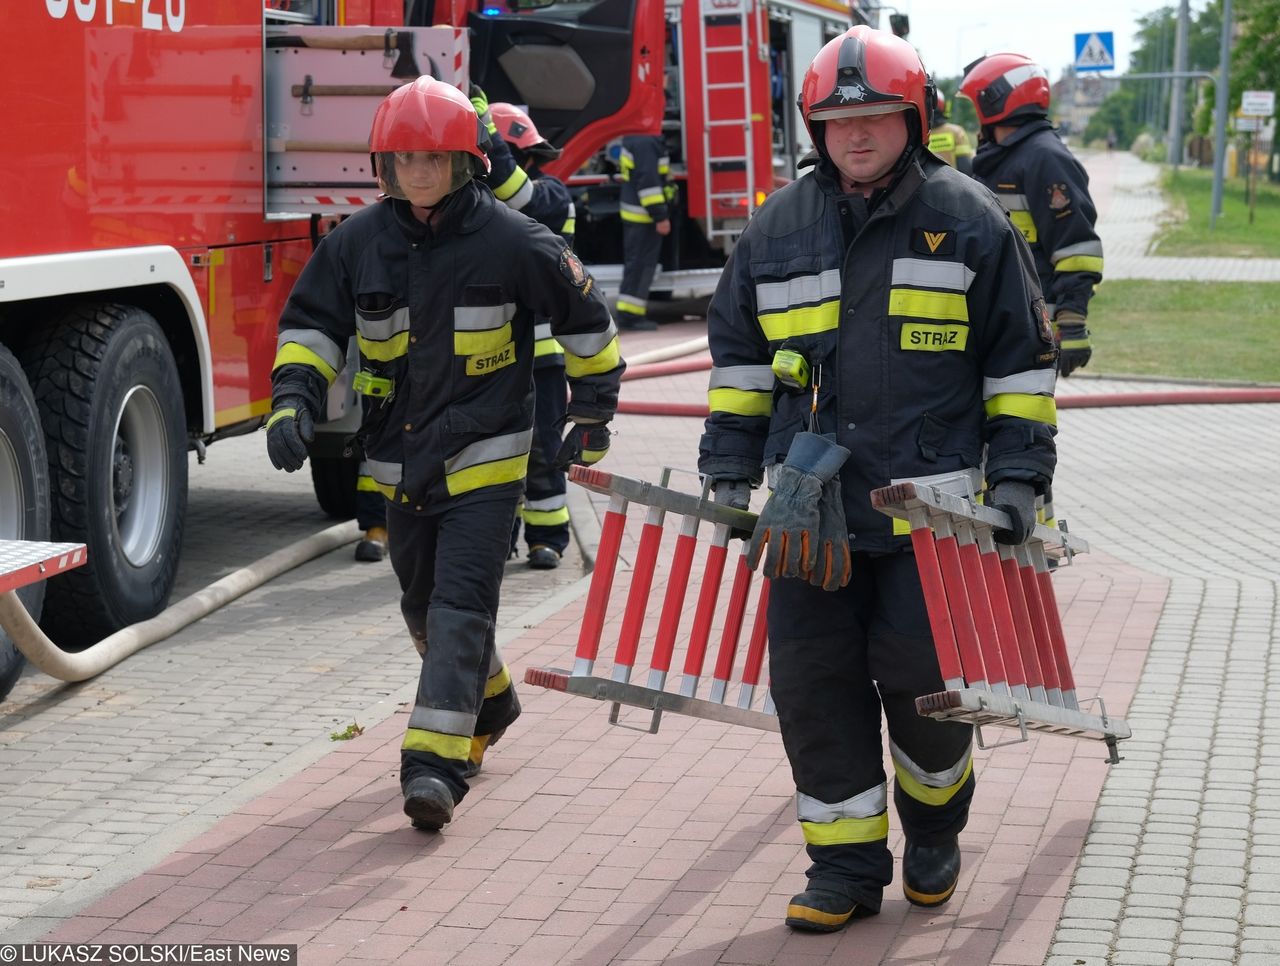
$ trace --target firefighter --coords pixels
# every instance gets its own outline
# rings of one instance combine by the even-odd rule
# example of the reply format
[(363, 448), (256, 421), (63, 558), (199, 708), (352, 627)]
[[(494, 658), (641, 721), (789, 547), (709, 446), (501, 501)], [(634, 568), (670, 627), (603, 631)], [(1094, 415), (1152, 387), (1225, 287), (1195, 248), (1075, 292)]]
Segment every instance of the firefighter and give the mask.
[(620, 203), (620, 215), (623, 225), (624, 264), (617, 300), (618, 324), (621, 329), (653, 331), (658, 325), (648, 317), (648, 296), (657, 267), (664, 237), (670, 234), (671, 228), (668, 205), (669, 165), (665, 144), (660, 136), (632, 134), (622, 138), (620, 161), (622, 187)]
[(963, 126), (950, 122), (945, 96), (940, 89), (937, 93), (936, 108), (931, 122), (928, 147), (931, 152), (964, 174), (972, 175), (974, 150)]
[(562, 462), (594, 463), (606, 454), (623, 363), (607, 305), (574, 253), (549, 230), (500, 204), (476, 177), (487, 170), (479, 123), (468, 97), (446, 83), (422, 77), (390, 93), (375, 113), (370, 140), (373, 169), (386, 198), (350, 217), (326, 236), (298, 279), (280, 320), (266, 445), (274, 465), (289, 472), (301, 468), (325, 392), (343, 363), (348, 338), (357, 336), (361, 369), (353, 382), (366, 397), (360, 438), (377, 487), (387, 499), (390, 560), (402, 589), (401, 606), (414, 645), (423, 656), (418, 691), (400, 755), (404, 809), (416, 827), (435, 831), (447, 824), (467, 791), (468, 762), (476, 742), (490, 746), (520, 714), (516, 693), (493, 640), (500, 584), (531, 443), (533, 416), (531, 388), (535, 316), (547, 317), (564, 350), (573, 395), (567, 409), (571, 424), (557, 457)]
[(751, 539), (747, 558), (772, 580), (767, 610), (772, 693), (797, 791), (797, 812), (809, 856), (808, 887), (789, 902), (785, 923), (797, 930), (831, 932), (878, 910), (893, 871), (880, 719), (884, 712), (896, 779), (892, 798), (905, 834), (902, 889), (915, 905), (936, 906), (951, 898), (961, 869), (959, 843), (975, 788), (970, 726), (917, 716), (914, 699), (943, 687), (907, 528), (872, 509), (868, 492), (902, 478), (950, 479), (957, 486), (991, 485), (988, 502), (1010, 512), (1011, 528), (997, 535), (1004, 542), (1021, 542), (1034, 522), (1034, 495), (1049, 483), (1055, 464), (1055, 348), (1027, 246), (988, 191), (925, 151), (935, 94), (913, 47), (889, 33), (858, 25), (824, 45), (807, 69), (798, 106), (817, 152), (815, 172), (776, 191), (751, 220), (735, 246), (708, 311), (708, 336), (714, 365), (698, 465), (721, 503), (743, 508), (766, 473), (772, 490)]
[[(568, 546), (570, 537), (566, 474), (554, 464), (568, 403), (563, 349), (552, 335), (550, 319), (535, 320), (534, 378), (535, 394), (534, 438), (524, 496), (512, 534), (512, 553), (515, 549), (522, 521), (530, 566), (535, 569), (555, 569)], [(572, 246), (575, 227), (575, 205), (564, 182), (539, 170), (539, 164), (559, 158), (561, 151), (542, 138), (528, 114), (513, 105), (501, 102), (490, 104), (480, 87), (472, 85), (472, 102), (489, 132), (490, 172), (486, 180), (492, 186), (516, 184), (516, 190), (508, 193), (507, 204), (548, 227)]]
[(979, 59), (967, 67), (958, 92), (974, 103), (980, 123), (979, 147), (974, 162), (974, 176), (995, 193), (1029, 243), (1060, 347), (1059, 370), (1064, 377), (1087, 365), (1091, 356), (1090, 334), (1087, 326), (1088, 304), (1103, 272), (1102, 244), (1095, 230), (1096, 211), (1088, 190), (1088, 176), (1049, 122), (1050, 89), (1046, 71), (1022, 54), (1000, 53)]

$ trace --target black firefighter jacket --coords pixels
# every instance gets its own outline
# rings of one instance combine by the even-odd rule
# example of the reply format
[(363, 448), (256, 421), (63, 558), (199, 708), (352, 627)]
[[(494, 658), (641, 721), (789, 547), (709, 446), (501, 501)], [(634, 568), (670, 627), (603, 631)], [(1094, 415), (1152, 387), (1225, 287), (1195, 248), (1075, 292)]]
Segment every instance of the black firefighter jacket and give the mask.
[(579, 261), (559, 236), (498, 202), (487, 187), (471, 181), (458, 190), (430, 228), (415, 220), (407, 203), (389, 199), (356, 213), (327, 235), (305, 267), (282, 313), (273, 379), (274, 397), (299, 394), (316, 406), (344, 363), (349, 337), (356, 335), (362, 370), (379, 388), (365, 398), (364, 446), (378, 490), (414, 510), (436, 512), (456, 498), (486, 488), (518, 490), (526, 472), (533, 418), (534, 316), (548, 318), (566, 356), (566, 368), (572, 394), (568, 415), (608, 420), (615, 412), (620, 378), (625, 367), (607, 305)]
[(1046, 120), (1033, 120), (1023, 124), (1001, 144), (983, 142), (974, 158), (974, 176), (994, 192), (1030, 245), (1041, 287), (1052, 319), (1063, 310), (1086, 316), (1095, 285), (1101, 281), (1103, 268), (1102, 244), (1095, 230), (1096, 211), (1088, 190), (1088, 175)]
[(1041, 491), (1055, 470), (1055, 348), (1027, 246), (989, 192), (926, 152), (918, 151), (896, 183), (883, 193), (859, 231), (848, 209), (863, 199), (842, 195), (827, 163), (774, 193), (749, 223), (733, 252), (709, 309), (708, 332), (713, 361), (706, 426), (700, 449), (699, 471), (716, 479), (762, 479), (762, 468), (783, 461), (795, 433), (810, 429), (811, 388), (799, 392), (781, 384), (770, 369), (774, 353), (784, 346), (804, 354), (819, 381), (815, 431), (832, 435), (852, 453), (840, 473), (852, 550), (880, 552), (905, 548), (907, 528), (871, 508), (868, 491), (898, 480), (983, 468), (989, 485), (1008, 479), (1030, 482)]

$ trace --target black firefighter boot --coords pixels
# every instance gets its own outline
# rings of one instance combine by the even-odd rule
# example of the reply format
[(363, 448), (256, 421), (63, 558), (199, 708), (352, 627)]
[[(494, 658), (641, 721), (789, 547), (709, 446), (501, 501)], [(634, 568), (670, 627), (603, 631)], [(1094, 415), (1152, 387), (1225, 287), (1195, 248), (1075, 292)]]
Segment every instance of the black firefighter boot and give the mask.
[(433, 775), (421, 775), (408, 781), (404, 787), (404, 812), (409, 817), (414, 828), (430, 831), (439, 831), (452, 820), (454, 805), (453, 796), (447, 784), (441, 779)]
[(810, 888), (792, 898), (787, 910), (786, 925), (794, 930), (826, 933), (840, 930), (853, 920), (873, 915), (875, 911), (861, 905), (855, 900), (839, 892), (818, 888)]
[(903, 891), (908, 901), (917, 906), (932, 907), (942, 905), (952, 896), (957, 885), (961, 866), (961, 854), (957, 839), (953, 837), (943, 843), (929, 846), (919, 845), (907, 840), (903, 857)]

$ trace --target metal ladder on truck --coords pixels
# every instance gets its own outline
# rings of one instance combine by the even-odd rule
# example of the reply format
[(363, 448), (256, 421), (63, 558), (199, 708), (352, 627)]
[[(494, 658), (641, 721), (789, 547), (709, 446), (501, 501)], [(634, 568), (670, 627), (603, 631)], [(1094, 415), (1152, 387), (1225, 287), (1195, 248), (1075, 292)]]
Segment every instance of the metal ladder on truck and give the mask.
[[(699, 18), (699, 46), (702, 76), (703, 158), (708, 240), (736, 238), (743, 228), (729, 222), (745, 222), (755, 210), (756, 189), (751, 124), (751, 96), (748, 82), (751, 56), (748, 16), (751, 0), (739, 0), (736, 11), (722, 9), (711, 12), (703, 5)], [(733, 101), (733, 110), (723, 117), (712, 114), (713, 101), (727, 111), (712, 94), (717, 91), (737, 91), (741, 97)], [(742, 132), (741, 151), (736, 146), (721, 154), (713, 153), (724, 145), (725, 137), (715, 135), (735, 128)], [(739, 169), (743, 172), (742, 188), (721, 187)], [(720, 75), (738, 79), (711, 81), (713, 57)], [(708, 37), (714, 30), (715, 44), (710, 43)], [(723, 214), (724, 209), (731, 209), (733, 214)]]

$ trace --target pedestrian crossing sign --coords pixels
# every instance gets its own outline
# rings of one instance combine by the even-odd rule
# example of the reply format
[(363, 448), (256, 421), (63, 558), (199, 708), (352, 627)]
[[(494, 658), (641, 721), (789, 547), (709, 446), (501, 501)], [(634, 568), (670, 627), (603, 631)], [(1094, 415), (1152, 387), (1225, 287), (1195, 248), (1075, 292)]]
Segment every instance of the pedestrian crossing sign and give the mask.
[(1113, 70), (1115, 66), (1114, 43), (1114, 33), (1109, 32), (1075, 33), (1075, 55), (1074, 68), (1076, 72)]

